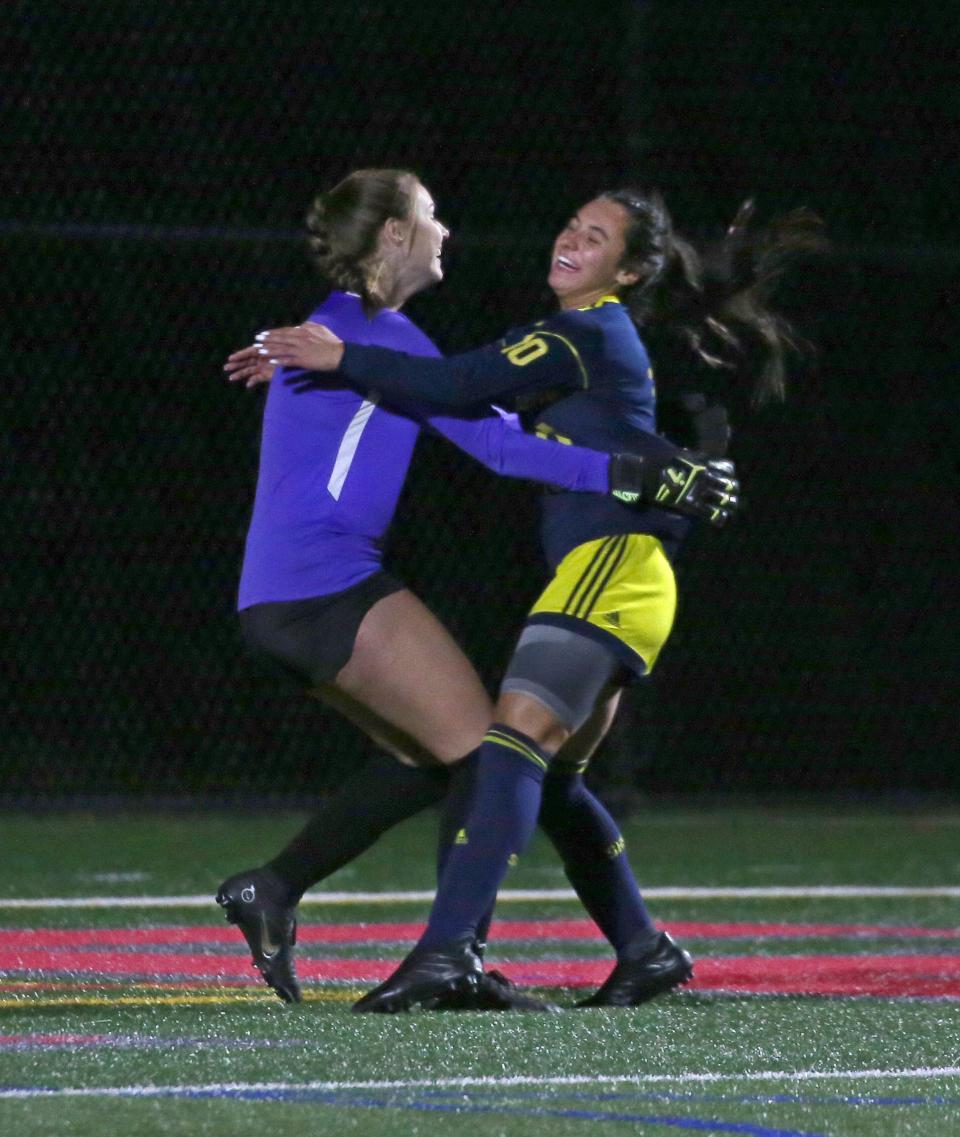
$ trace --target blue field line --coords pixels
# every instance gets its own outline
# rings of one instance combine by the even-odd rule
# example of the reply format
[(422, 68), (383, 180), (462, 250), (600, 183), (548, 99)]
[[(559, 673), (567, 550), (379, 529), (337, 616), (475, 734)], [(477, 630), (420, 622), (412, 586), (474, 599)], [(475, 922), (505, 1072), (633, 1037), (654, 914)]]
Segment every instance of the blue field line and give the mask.
[[(101, 1091), (112, 1096), (147, 1096), (193, 1100), (223, 1100), (324, 1105), (338, 1108), (520, 1117), (596, 1122), (616, 1122), (716, 1134), (741, 1134), (747, 1137), (827, 1137), (822, 1132), (743, 1121), (725, 1120), (715, 1114), (736, 1106), (818, 1106), (856, 1108), (953, 1107), (960, 1105), (960, 1098), (941, 1095), (871, 1095), (739, 1094), (692, 1093), (680, 1091), (565, 1093), (579, 1105), (551, 1105), (545, 1088), (518, 1092), (504, 1084), (513, 1099), (528, 1099), (527, 1105), (495, 1100), (496, 1087), (488, 1087), (472, 1100), (454, 1087), (421, 1088), (418, 1094), (407, 1097), (396, 1087), (375, 1094), (357, 1087), (340, 1089), (276, 1085), (131, 1087)], [(643, 1103), (683, 1104), (710, 1108), (713, 1116), (697, 1117), (641, 1112), (629, 1107)], [(0, 1089), (0, 1099), (55, 1097), (64, 1093), (52, 1087), (7, 1086)], [(92, 1088), (82, 1096), (95, 1096), (98, 1092)], [(615, 1102), (621, 1109), (602, 1108)]]
[(676, 1116), (634, 1113), (617, 1113), (599, 1110), (499, 1106), (495, 1104), (481, 1105), (447, 1104), (413, 1101), (400, 1106), (386, 1102), (331, 1101), (327, 1103), (350, 1107), (361, 1106), (365, 1108), (397, 1108), (428, 1112), (448, 1112), (456, 1114), (488, 1114), (502, 1116), (580, 1120), (594, 1122), (623, 1122), (703, 1132), (745, 1134), (749, 1137), (828, 1137), (812, 1131), (776, 1128), (748, 1123), (728, 1122), (713, 1118), (685, 1118)]
[(222, 1094), (215, 1091), (192, 1091), (179, 1096), (194, 1099), (229, 1097), (236, 1100), (315, 1104), (321, 1103), (341, 1108), (390, 1110), (474, 1115), (506, 1116), (641, 1124), (709, 1133), (728, 1133), (743, 1134), (749, 1137), (829, 1137), (823, 1133), (806, 1130), (786, 1129), (744, 1122), (730, 1122), (715, 1118), (694, 1118), (666, 1115), (573, 1108), (507, 1106), (499, 1103), (441, 1102), (419, 1099), (400, 1101), (395, 1098), (352, 1097), (349, 1093), (316, 1091), (284, 1092), (278, 1089), (259, 1091), (238, 1091)]

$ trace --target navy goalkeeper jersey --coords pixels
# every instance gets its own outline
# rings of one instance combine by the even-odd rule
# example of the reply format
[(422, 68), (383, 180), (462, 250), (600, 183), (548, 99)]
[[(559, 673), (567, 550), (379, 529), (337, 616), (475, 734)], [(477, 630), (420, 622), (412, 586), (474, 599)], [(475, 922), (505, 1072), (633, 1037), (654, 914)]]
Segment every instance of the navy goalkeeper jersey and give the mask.
[[(629, 314), (616, 297), (609, 296), (586, 308), (567, 311), (509, 332), (502, 339), (472, 351), (440, 359), (424, 359), (382, 349), (346, 344), (339, 371), (347, 380), (363, 388), (372, 383), (386, 397), (412, 396), (439, 406), (473, 408), (495, 400), (513, 399), (518, 409), (526, 412), (537, 433), (560, 441), (605, 450), (668, 457), (677, 448), (655, 434), (656, 389), (647, 351)], [(660, 508), (632, 509), (612, 499), (553, 491), (546, 495), (543, 518), (543, 548), (552, 567), (574, 546), (607, 535), (636, 532), (658, 536), (671, 556), (694, 523), (686, 516)]]

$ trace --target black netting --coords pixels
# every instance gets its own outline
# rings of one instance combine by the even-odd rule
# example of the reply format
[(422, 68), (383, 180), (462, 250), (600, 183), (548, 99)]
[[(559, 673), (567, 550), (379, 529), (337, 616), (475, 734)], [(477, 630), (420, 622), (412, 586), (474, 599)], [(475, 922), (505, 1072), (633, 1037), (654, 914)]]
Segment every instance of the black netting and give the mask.
[[(5, 380), (2, 609), (7, 642), (0, 790), (7, 798), (155, 797), (284, 798), (328, 786), (366, 747), (351, 729), (257, 673), (241, 653), (232, 607), (255, 470), (260, 398), (230, 388), (219, 376), (223, 356), (257, 329), (304, 315), (321, 294), (297, 235), (312, 194), (358, 165), (407, 165), (423, 175), (453, 231), (444, 286), (409, 309), (447, 351), (469, 346), (544, 311), (544, 253), (559, 221), (583, 198), (636, 172), (663, 187), (680, 226), (697, 236), (716, 230), (751, 193), (766, 213), (806, 203), (826, 217), (835, 252), (785, 286), (782, 302), (820, 347), (818, 367), (799, 376), (789, 404), (740, 423), (735, 444), (748, 504), (735, 529), (697, 537), (680, 566), (683, 607), (653, 686), (637, 692), (615, 744), (654, 790), (947, 791), (960, 789), (953, 739), (959, 701), (952, 547), (957, 501), (957, 390), (951, 318), (960, 265), (949, 133), (956, 100), (957, 27), (945, 4), (931, 17), (885, 5), (570, 3), (441, 4), (105, 0), (4, 5), (5, 160), (0, 179)], [(450, 624), (492, 687), (539, 582), (535, 490), (495, 480), (429, 439), (420, 448), (396, 528), (390, 563)]]

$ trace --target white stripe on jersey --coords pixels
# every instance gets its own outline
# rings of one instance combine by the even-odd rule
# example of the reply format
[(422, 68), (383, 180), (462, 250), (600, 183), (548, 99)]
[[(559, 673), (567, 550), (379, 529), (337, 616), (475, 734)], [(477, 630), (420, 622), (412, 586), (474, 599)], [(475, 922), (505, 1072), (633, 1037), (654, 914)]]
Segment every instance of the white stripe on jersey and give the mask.
[(345, 480), (359, 445), (363, 431), (379, 400), (379, 395), (371, 391), (369, 399), (364, 399), (348, 425), (340, 444), (327, 487), (328, 491), (335, 500), (339, 500)]

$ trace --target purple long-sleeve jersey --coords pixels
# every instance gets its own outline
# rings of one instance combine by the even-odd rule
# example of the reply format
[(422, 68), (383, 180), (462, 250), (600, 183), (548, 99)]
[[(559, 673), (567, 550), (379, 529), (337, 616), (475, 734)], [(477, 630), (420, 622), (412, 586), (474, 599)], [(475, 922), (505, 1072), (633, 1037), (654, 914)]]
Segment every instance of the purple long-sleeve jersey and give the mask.
[[(261, 602), (294, 600), (333, 593), (354, 585), (381, 569), (383, 540), (392, 519), (421, 427), (431, 428), (499, 474), (542, 481), (564, 489), (603, 493), (608, 491), (608, 454), (547, 441), (522, 433), (510, 419), (495, 413), (474, 419), (435, 414), (418, 403), (381, 405), (375, 390), (365, 396), (343, 386), (341, 378), (282, 368), (271, 382), (264, 413), (258, 481), (252, 519), (248, 530), (239, 593), (239, 609)], [(335, 291), (311, 316), (348, 342), (392, 348), (414, 355), (437, 357), (441, 354), (429, 338), (401, 313), (384, 309), (369, 318), (356, 295)]]

